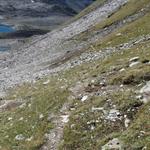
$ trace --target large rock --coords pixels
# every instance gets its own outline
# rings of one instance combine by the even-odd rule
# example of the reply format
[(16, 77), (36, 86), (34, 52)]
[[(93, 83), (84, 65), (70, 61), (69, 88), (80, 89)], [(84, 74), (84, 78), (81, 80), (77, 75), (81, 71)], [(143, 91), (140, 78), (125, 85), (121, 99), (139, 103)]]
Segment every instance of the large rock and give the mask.
[(117, 138), (113, 138), (115, 139), (110, 140), (106, 145), (102, 146), (102, 150), (123, 150), (123, 145), (121, 141)]
[(142, 88), (141, 88), (140, 92), (143, 96), (143, 102), (146, 103), (150, 101), (150, 81), (148, 82), (147, 82), (145, 86)]

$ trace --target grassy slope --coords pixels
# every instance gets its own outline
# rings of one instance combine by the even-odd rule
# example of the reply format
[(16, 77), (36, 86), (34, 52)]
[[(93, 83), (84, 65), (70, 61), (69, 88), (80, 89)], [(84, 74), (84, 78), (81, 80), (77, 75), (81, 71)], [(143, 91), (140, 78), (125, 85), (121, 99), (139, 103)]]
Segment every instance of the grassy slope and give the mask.
[[(26, 84), (11, 91), (11, 92), (7, 99), (15, 99), (26, 100), (26, 106), (8, 111), (0, 112), (0, 143), (1, 149), (8, 150), (15, 149), (24, 150), (37, 149), (44, 142), (43, 135), (54, 126), (52, 123), (47, 121), (47, 118), (50, 112), (53, 113), (58, 114), (60, 109), (65, 102), (70, 102), (77, 109), (70, 115), (70, 120), (64, 131), (64, 142), (61, 144), (60, 149), (76, 150), (77, 149), (83, 150), (87, 149), (92, 150), (100, 149), (101, 146), (105, 144), (111, 139), (115, 137), (122, 139), (126, 149), (140, 149), (145, 146), (150, 147), (149, 143), (150, 143), (149, 117), (149, 109), (150, 103), (143, 105), (135, 99), (135, 91), (141, 88), (136, 85), (142, 83), (141, 87), (146, 82), (144, 76), (148, 73), (150, 73), (149, 65), (142, 63), (132, 68), (128, 68), (129, 59), (136, 56), (139, 56), (141, 62), (146, 59), (150, 60), (150, 51), (149, 49), (150, 45), (148, 41), (133, 47), (126, 51), (115, 54), (105, 60), (98, 60), (91, 63), (87, 63), (70, 70), (60, 73), (55, 77), (49, 77), (50, 83), (44, 86), (42, 82), (48, 79), (44, 79), (33, 85)], [(85, 82), (88, 78), (89, 84), (92, 78), (99, 79), (97, 78), (106, 77), (108, 82), (107, 84), (113, 86), (118, 86), (128, 80), (132, 75), (134, 76), (133, 81), (124, 87), (124, 91), (118, 90), (118, 92), (113, 92), (105, 96), (95, 96), (83, 103), (76, 99), (72, 103), (72, 100), (68, 99), (69, 95), (71, 94), (68, 89), (76, 84), (77, 81)], [(135, 38), (140, 35), (149, 34), (150, 32), (150, 18), (148, 14), (136, 21), (120, 29), (116, 32), (109, 35), (101, 41), (94, 44), (95, 50), (98, 50), (102, 48), (113, 46), (123, 43)], [(99, 118), (103, 115), (102, 112), (91, 112), (91, 107), (103, 107), (107, 110), (112, 109), (106, 101), (106, 100), (111, 99), (112, 103), (117, 106), (122, 115), (126, 114), (132, 121), (128, 129), (125, 128), (123, 121), (117, 121), (115, 125), (111, 122), (104, 122), (104, 120)], [(104, 26), (110, 24), (118, 18), (119, 19), (127, 15), (132, 14), (129, 10), (125, 11), (130, 8), (125, 6), (124, 10), (127, 14), (122, 13), (120, 18), (119, 12), (110, 17), (104, 24), (97, 25), (95, 29), (98, 30)], [(26, 141), (15, 141), (15, 135), (22, 134), (27, 138), (34, 137), (30, 142)], [(95, 124), (95, 129), (90, 131), (90, 124), (86, 122), (93, 120), (97, 120), (98, 118), (100, 122)], [(136, 3), (140, 9), (144, 6), (142, 4), (148, 4), (147, 0), (139, 1)], [(107, 75), (115, 65), (116, 70), (113, 74)], [(136, 5), (131, 0), (131, 8), (135, 8)], [(145, 131), (145, 134), (139, 137), (140, 131)], [(122, 68), (126, 68), (124, 72), (119, 72), (117, 71)], [(39, 119), (39, 114), (43, 114), (44, 118)], [(122, 33), (122, 36), (116, 36), (117, 33)], [(24, 121), (18, 121), (22, 116)], [(134, 111), (128, 111), (128, 109), (134, 109)], [(8, 121), (10, 117), (13, 119)], [(73, 127), (70, 125), (74, 124)], [(117, 18), (113, 16), (118, 16)]]

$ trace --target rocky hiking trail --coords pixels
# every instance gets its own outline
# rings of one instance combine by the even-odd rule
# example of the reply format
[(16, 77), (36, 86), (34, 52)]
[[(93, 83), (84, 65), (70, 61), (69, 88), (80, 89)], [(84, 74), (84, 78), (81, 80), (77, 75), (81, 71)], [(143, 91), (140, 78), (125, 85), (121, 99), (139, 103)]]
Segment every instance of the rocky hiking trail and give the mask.
[(45, 144), (43, 145), (42, 146), (39, 150), (57, 150), (60, 143), (63, 137), (63, 132), (64, 126), (68, 123), (69, 119), (69, 117), (68, 104), (64, 104), (60, 111), (60, 114), (54, 115), (55, 114), (50, 114), (48, 118), (50, 121), (51, 119), (54, 125), (54, 127), (51, 131), (50, 129), (50, 132), (45, 134)]

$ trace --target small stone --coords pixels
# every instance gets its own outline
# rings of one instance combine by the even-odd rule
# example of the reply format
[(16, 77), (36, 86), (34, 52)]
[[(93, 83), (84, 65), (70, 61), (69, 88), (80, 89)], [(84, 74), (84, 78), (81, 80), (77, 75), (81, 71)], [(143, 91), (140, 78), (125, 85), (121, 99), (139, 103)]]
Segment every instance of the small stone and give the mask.
[(123, 68), (118, 71), (121, 72), (125, 71), (125, 68)]
[(130, 119), (126, 118), (125, 119), (124, 123), (126, 128), (128, 128), (130, 123)]
[(116, 36), (121, 36), (122, 34), (121, 33), (117, 33)]
[(139, 100), (143, 98), (143, 96), (141, 95), (137, 95), (136, 98), (137, 99)]
[(91, 80), (91, 83), (95, 83), (95, 80)]
[(46, 80), (48, 81), (43, 82), (43, 85), (45, 85), (49, 84), (50, 80)]
[(29, 102), (28, 107), (31, 107), (31, 103), (30, 104)]
[(105, 117), (106, 120), (115, 121), (121, 118), (119, 116), (121, 115), (119, 111), (120, 110), (111, 109), (107, 115), (106, 113), (106, 119)]
[(18, 120), (21, 121), (25, 118), (22, 117)]
[(135, 62), (139, 60), (139, 57), (134, 57), (129, 60), (131, 62)]
[(92, 107), (92, 111), (103, 111), (105, 109), (103, 107), (99, 107), (95, 108), (97, 107)]
[(8, 121), (10, 121), (14, 118), (10, 117), (9, 116)]
[(21, 108), (21, 109), (26, 107), (26, 103), (24, 103), (18, 107)]
[(42, 115), (41, 113), (39, 116), (39, 119), (43, 119), (44, 117), (43, 113)]
[(121, 89), (124, 85), (122, 84), (120, 85)]
[(69, 115), (63, 115), (61, 116), (62, 120), (63, 123), (67, 123), (69, 120)]
[(26, 139), (27, 143), (28, 142), (32, 141), (33, 137), (32, 135), (31, 137)]
[(83, 102), (87, 100), (88, 98), (88, 96), (86, 95), (82, 97), (81, 101)]
[(117, 138), (113, 138), (115, 139), (110, 140), (106, 145), (102, 146), (102, 150), (110, 150), (111, 149), (122, 150), (122, 147), (123, 149), (122, 142)]
[(93, 124), (91, 127), (91, 130), (94, 130), (95, 128), (95, 126)]
[(20, 141), (24, 140), (26, 138), (21, 134), (17, 135), (16, 134), (15, 140)]
[(143, 101), (145, 103), (147, 103), (149, 101), (150, 95), (150, 81), (148, 82), (147, 82), (145, 86), (142, 88), (141, 88), (140, 92), (143, 96), (142, 102)]
[(131, 67), (138, 65), (140, 62), (133, 62), (128, 66)]

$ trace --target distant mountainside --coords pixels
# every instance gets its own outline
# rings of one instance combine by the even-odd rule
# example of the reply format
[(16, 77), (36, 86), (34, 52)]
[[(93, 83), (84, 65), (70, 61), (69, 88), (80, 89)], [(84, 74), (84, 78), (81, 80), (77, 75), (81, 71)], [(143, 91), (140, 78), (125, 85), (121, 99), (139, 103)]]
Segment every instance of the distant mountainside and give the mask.
[(83, 0), (79, 1), (67, 0), (20, 0), (1, 0), (0, 3), (0, 14), (9, 17), (19, 17), (23, 16), (42, 17), (50, 16), (54, 14), (64, 15), (68, 15), (71, 16), (85, 8), (86, 6), (90, 4), (93, 0)]
[[(71, 18), (71, 17), (75, 15), (85, 8), (85, 7), (90, 4), (95, 0), (79, 0), (81, 1), (73, 0), (0, 0), (0, 23), (3, 24), (8, 24), (12, 26), (17, 30), (17, 34), (15, 33), (7, 35), (0, 35), (0, 37), (4, 38), (8, 38), (12, 37), (14, 38), (18, 37), (18, 35), (22, 37), (23, 36), (22, 33), (28, 36), (36, 35), (40, 33), (44, 33), (55, 28), (59, 25)], [(32, 32), (28, 30), (33, 30), (35, 31), (30, 34)], [(20, 33), (20, 30), (24, 31)], [(18, 33), (19, 30), (19, 35)]]

